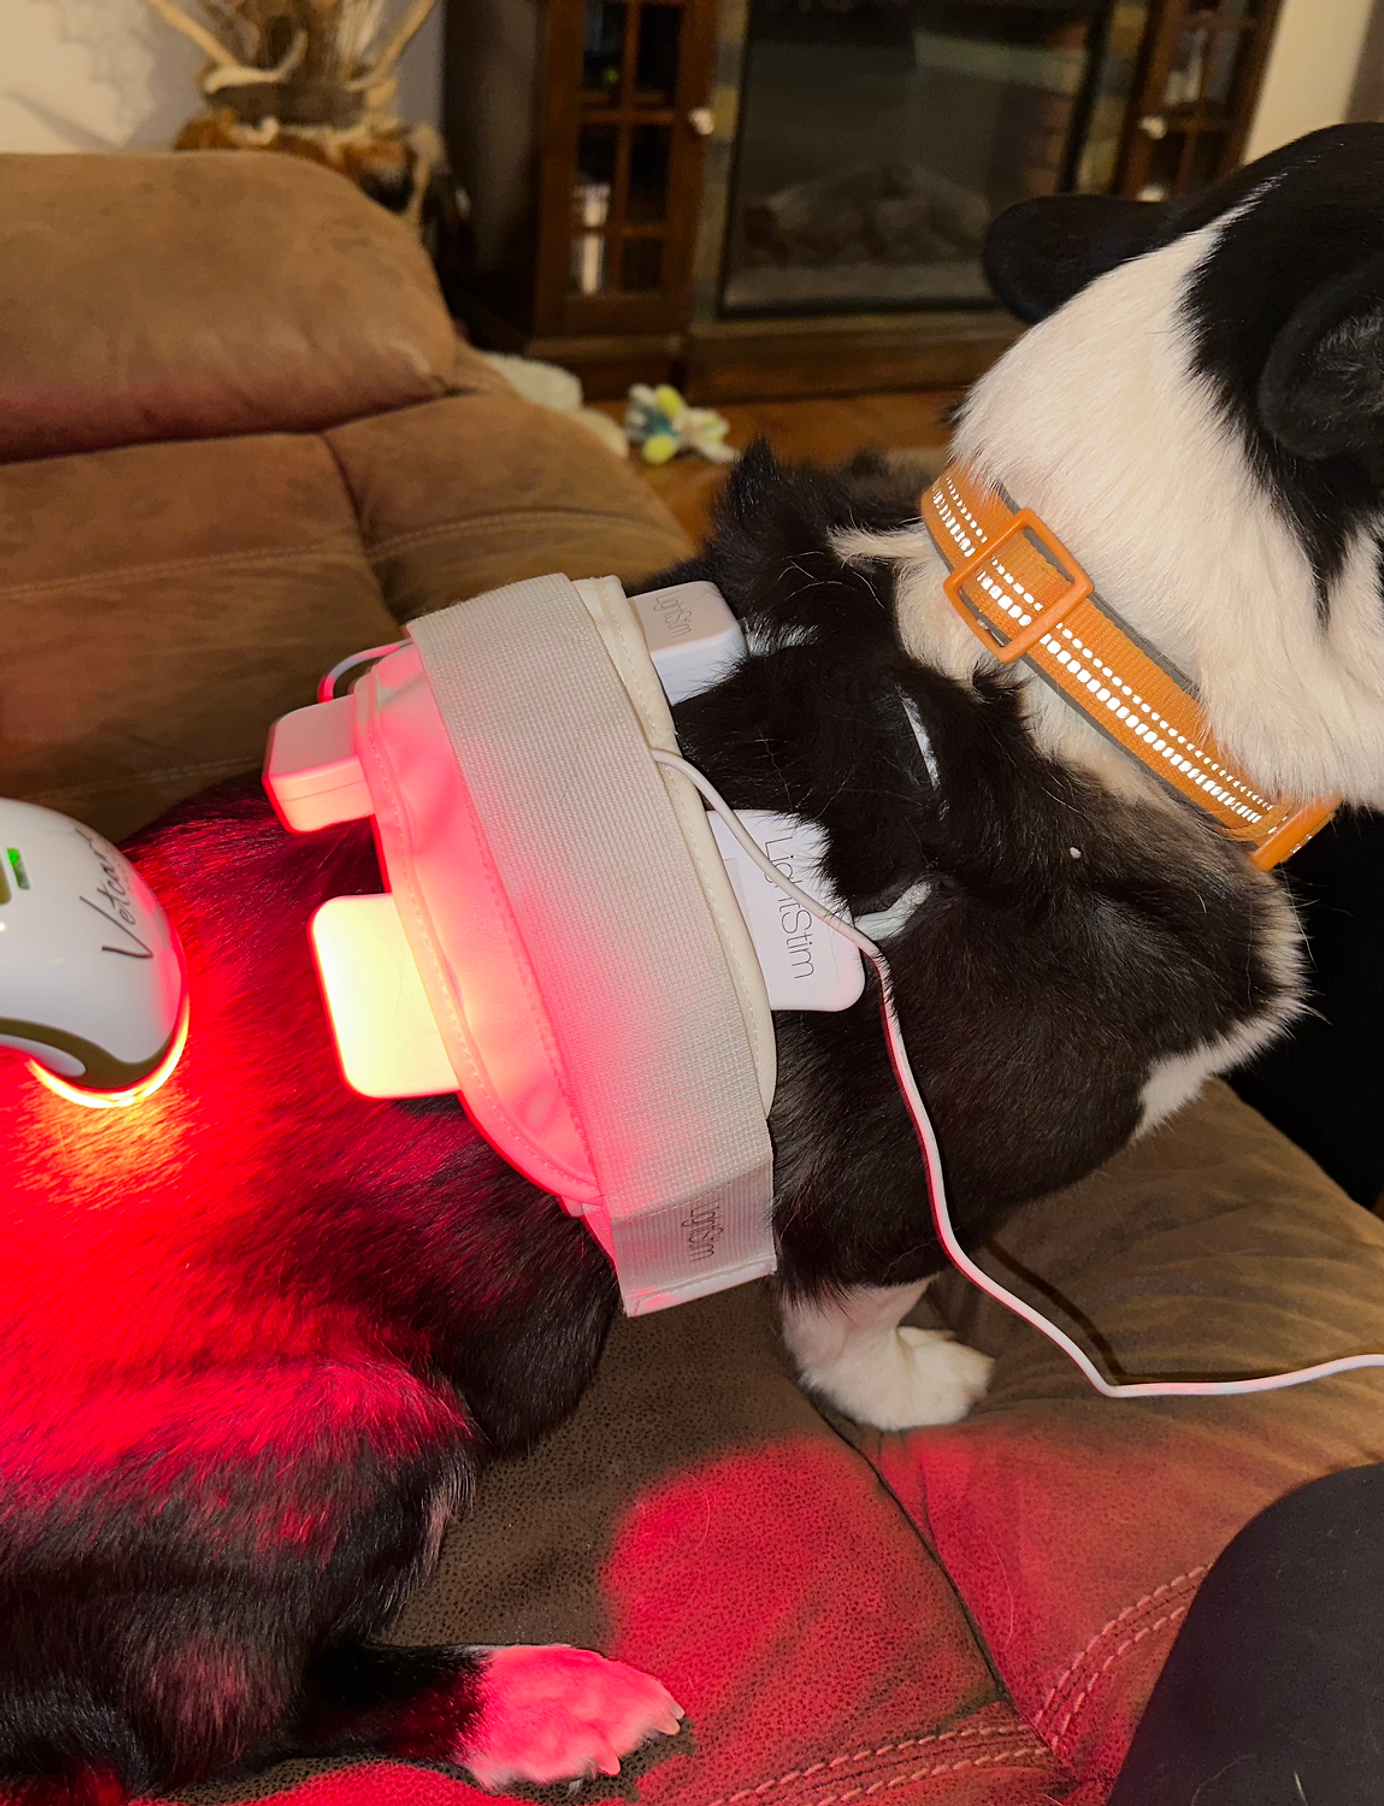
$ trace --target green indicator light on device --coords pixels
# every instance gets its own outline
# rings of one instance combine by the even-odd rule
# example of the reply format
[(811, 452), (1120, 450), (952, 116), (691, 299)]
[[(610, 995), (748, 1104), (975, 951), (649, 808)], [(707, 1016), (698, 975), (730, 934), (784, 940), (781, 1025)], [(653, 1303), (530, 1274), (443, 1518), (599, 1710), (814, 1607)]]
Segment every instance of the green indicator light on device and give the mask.
[(11, 847), (7, 849), (9, 861), (14, 873), (16, 883), (21, 890), (29, 890), (30, 882), (21, 853), (17, 848)]

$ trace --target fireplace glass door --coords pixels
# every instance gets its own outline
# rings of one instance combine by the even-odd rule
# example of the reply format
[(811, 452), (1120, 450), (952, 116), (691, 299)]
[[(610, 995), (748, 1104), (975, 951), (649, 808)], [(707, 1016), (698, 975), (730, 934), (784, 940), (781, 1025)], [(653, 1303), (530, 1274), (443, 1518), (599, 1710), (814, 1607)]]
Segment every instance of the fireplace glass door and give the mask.
[(992, 305), (979, 258), (986, 226), (997, 212), (1013, 202), (1071, 185), (1092, 108), (1111, 6), (1107, 0), (751, 0), (720, 304), (726, 316)]

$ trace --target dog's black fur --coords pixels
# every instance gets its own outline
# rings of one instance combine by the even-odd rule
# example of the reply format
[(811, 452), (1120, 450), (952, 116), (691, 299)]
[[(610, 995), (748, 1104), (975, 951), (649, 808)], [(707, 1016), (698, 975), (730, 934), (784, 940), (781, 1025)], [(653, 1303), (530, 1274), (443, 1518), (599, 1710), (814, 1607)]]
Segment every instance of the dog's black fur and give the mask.
[[(1119, 1149), (1137, 1129), (1149, 1060), (1185, 1052), (1271, 1007), (1282, 991), (1259, 955), (1265, 889), (1238, 852), (1190, 815), (1173, 859), (1163, 813), (1122, 802), (1035, 750), (1012, 687), (1000, 676), (965, 687), (918, 664), (898, 644), (889, 569), (845, 562), (828, 548), (842, 531), (902, 527), (917, 509), (908, 484), (890, 501), (885, 468), (865, 459), (846, 472), (784, 471), (759, 447), (736, 469), (709, 549), (670, 580), (711, 579), (730, 600), (759, 650), (730, 679), (675, 711), (680, 743), (734, 805), (799, 813), (828, 829), (831, 878), (854, 915), (881, 909), (923, 879), (930, 887), (888, 949), (911, 1059), (942, 1138), (954, 1211), (969, 1242), (984, 1240), (1017, 1204), (1071, 1182)], [(780, 1084), (773, 1115), (783, 1284), (791, 1291), (919, 1280), (944, 1264), (925, 1207), (913, 1130), (891, 1077), (873, 984), (855, 1007), (839, 1014), (790, 1014), (779, 1018)], [(935, 782), (904, 709), (910, 700), (933, 752)]]
[[(419, 1760), (477, 1760), (485, 1754), (487, 1658), (464, 1650), (400, 1652), (370, 1642), (428, 1563), (440, 1524), (486, 1459), (526, 1448), (570, 1410), (591, 1376), (618, 1299), (609, 1269), (582, 1227), (498, 1160), (453, 1105), (367, 1104), (340, 1085), (307, 951), (307, 919), (324, 898), (379, 887), (368, 832), (357, 824), (298, 841), (280, 831), (263, 800), (244, 795), (193, 805), (132, 849), (179, 925), (193, 974), (194, 1031), (182, 1068), (137, 1119), (69, 1121), (21, 1075), (1, 1074), (9, 1134), (7, 1268), (0, 1272), (0, 1770), (32, 1801), (108, 1803), (284, 1755), (379, 1750)], [(953, 679), (908, 656), (895, 621), (897, 564), (841, 556), (842, 532), (886, 532), (916, 517), (915, 492), (869, 458), (842, 472), (782, 469), (759, 447), (735, 471), (709, 548), (663, 581), (710, 576), (746, 624), (751, 654), (725, 682), (676, 711), (682, 747), (736, 806), (795, 811), (826, 826), (835, 887), (857, 914), (918, 896), (889, 947), (910, 1054), (937, 1124), (961, 1235), (975, 1245), (1021, 1203), (1086, 1174), (1139, 1128), (1150, 1070), (1286, 1009), (1292, 989), (1270, 945), (1283, 924), (1278, 889), (1195, 811), (1128, 800), (1037, 749), (1011, 678)], [(913, 1133), (893, 1086), (872, 991), (842, 1015), (779, 1017), (780, 1085), (773, 1112), (782, 1284), (794, 1298), (918, 1279), (940, 1268)], [(1068, 235), (1059, 286), (1068, 292), (1139, 245), (1123, 214), (1122, 237)], [(1332, 511), (1250, 444), (1263, 479), (1299, 497), (1321, 583), (1332, 571)], [(1230, 253), (1225, 276), (1205, 272), (1193, 308), (1209, 364), (1237, 301)], [(1017, 258), (1023, 220), (992, 251), (992, 270)], [(1355, 450), (1325, 452), (1350, 461), (1343, 508), (1366, 479)], [(1324, 256), (1352, 269), (1357, 255), (1343, 227)], [(1227, 408), (1255, 387), (1222, 374)], [(1296, 375), (1272, 404), (1291, 414)], [(1384, 165), (1368, 205), (1384, 214)]]
[[(355, 826), (298, 841), (282, 832), (262, 799), (243, 795), (187, 809), (132, 848), (178, 920), (192, 966), (197, 1031), (164, 1107), (205, 1116), (183, 1185), (211, 1186), (225, 1134), (254, 1137), (261, 1198), (189, 1202), (218, 1226), (207, 1250), (248, 1310), (287, 1298), (295, 1314), (366, 1322), (375, 1351), (410, 1370), (404, 1398), (373, 1407), (422, 1419), (409, 1454), (312, 1424), (308, 1399), (289, 1393), (273, 1468), (227, 1453), (214, 1477), (231, 1502), (213, 1512), (204, 1479), (161, 1467), (159, 1509), (143, 1479), (147, 1449), (6, 1520), (9, 1561), (0, 1573), (0, 1761), (11, 1776), (61, 1775), (79, 1799), (186, 1783), (232, 1763), (375, 1747), (425, 1759), (461, 1755), (477, 1706), (475, 1659), (453, 1650), (407, 1655), (368, 1644), (422, 1564), (430, 1511), (465, 1494), (482, 1459), (524, 1448), (564, 1416), (590, 1379), (617, 1301), (610, 1273), (585, 1231), (478, 1140), (455, 1105), (371, 1105), (347, 1095), (335, 1072), (308, 956), (305, 925), (321, 900), (379, 886), (368, 832)], [(1236, 851), (1189, 815), (1178, 859), (1168, 863), (1168, 826), (1035, 753), (1004, 679), (966, 688), (917, 666), (898, 646), (887, 570), (845, 565), (829, 546), (838, 528), (900, 524), (911, 506), (870, 460), (845, 473), (780, 469), (761, 447), (736, 469), (707, 554), (668, 577), (712, 576), (762, 646), (729, 680), (676, 711), (681, 743), (735, 805), (800, 812), (829, 829), (832, 877), (853, 911), (884, 906), (922, 877), (933, 886), (890, 949), (911, 1053), (946, 1151), (955, 1216), (968, 1243), (982, 1241), (1018, 1203), (1083, 1175), (1135, 1132), (1148, 1056), (1197, 1044), (1272, 1003), (1277, 989), (1255, 950), (1264, 887)], [(895, 1093), (872, 991), (841, 1015), (779, 1017), (780, 1083), (772, 1119), (783, 1284), (795, 1292), (920, 1278), (944, 1264), (930, 1225), (913, 1130)], [(331, 1533), (275, 1552), (287, 1517), (327, 1512)], [(204, 1640), (204, 1697), (166, 1678)], [(169, 1363), (219, 1362), (172, 1325)], [(903, 706), (907, 695), (925, 726), (938, 768), (934, 784)], [(283, 1383), (272, 1345), (247, 1370), (266, 1391)], [(259, 1100), (285, 1074), (282, 1111), (309, 1119), (294, 1127)]]

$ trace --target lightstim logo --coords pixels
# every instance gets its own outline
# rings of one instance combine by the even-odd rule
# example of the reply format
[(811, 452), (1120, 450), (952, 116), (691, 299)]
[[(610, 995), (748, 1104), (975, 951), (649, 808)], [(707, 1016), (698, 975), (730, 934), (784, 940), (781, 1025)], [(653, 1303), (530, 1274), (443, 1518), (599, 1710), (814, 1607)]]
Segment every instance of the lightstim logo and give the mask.
[[(779, 926), (788, 955), (788, 963), (794, 980), (808, 978), (814, 973), (813, 944), (817, 924), (814, 917), (785, 893), (780, 891), (778, 905)], [(786, 835), (767, 840), (763, 843), (765, 852), (781, 873), (791, 882), (802, 884), (804, 879), (794, 867), (792, 852), (794, 836)], [(766, 874), (761, 874), (764, 883), (773, 883)], [(787, 847), (787, 851), (781, 853), (774, 849)], [(813, 874), (810, 870), (805, 876), (810, 880)]]
[(715, 1203), (702, 1206), (694, 1207), (687, 1218), (681, 1219), (681, 1225), (687, 1233), (689, 1258), (695, 1262), (711, 1258), (714, 1253), (716, 1244), (723, 1232)]
[(652, 610), (662, 618), (665, 631), (669, 638), (690, 637), (693, 627), (693, 617), (691, 612), (677, 596), (664, 596), (652, 603)]

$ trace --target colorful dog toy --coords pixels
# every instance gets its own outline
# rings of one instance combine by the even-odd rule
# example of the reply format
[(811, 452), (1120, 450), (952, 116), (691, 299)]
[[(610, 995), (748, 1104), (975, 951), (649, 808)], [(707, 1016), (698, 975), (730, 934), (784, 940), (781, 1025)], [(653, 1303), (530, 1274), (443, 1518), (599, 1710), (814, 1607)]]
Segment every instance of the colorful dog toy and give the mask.
[(730, 423), (715, 410), (690, 407), (677, 389), (665, 383), (655, 387), (636, 383), (629, 390), (624, 432), (631, 443), (641, 447), (644, 461), (656, 465), (667, 462), (679, 452), (688, 449), (715, 463), (732, 463), (738, 454), (725, 443)]

